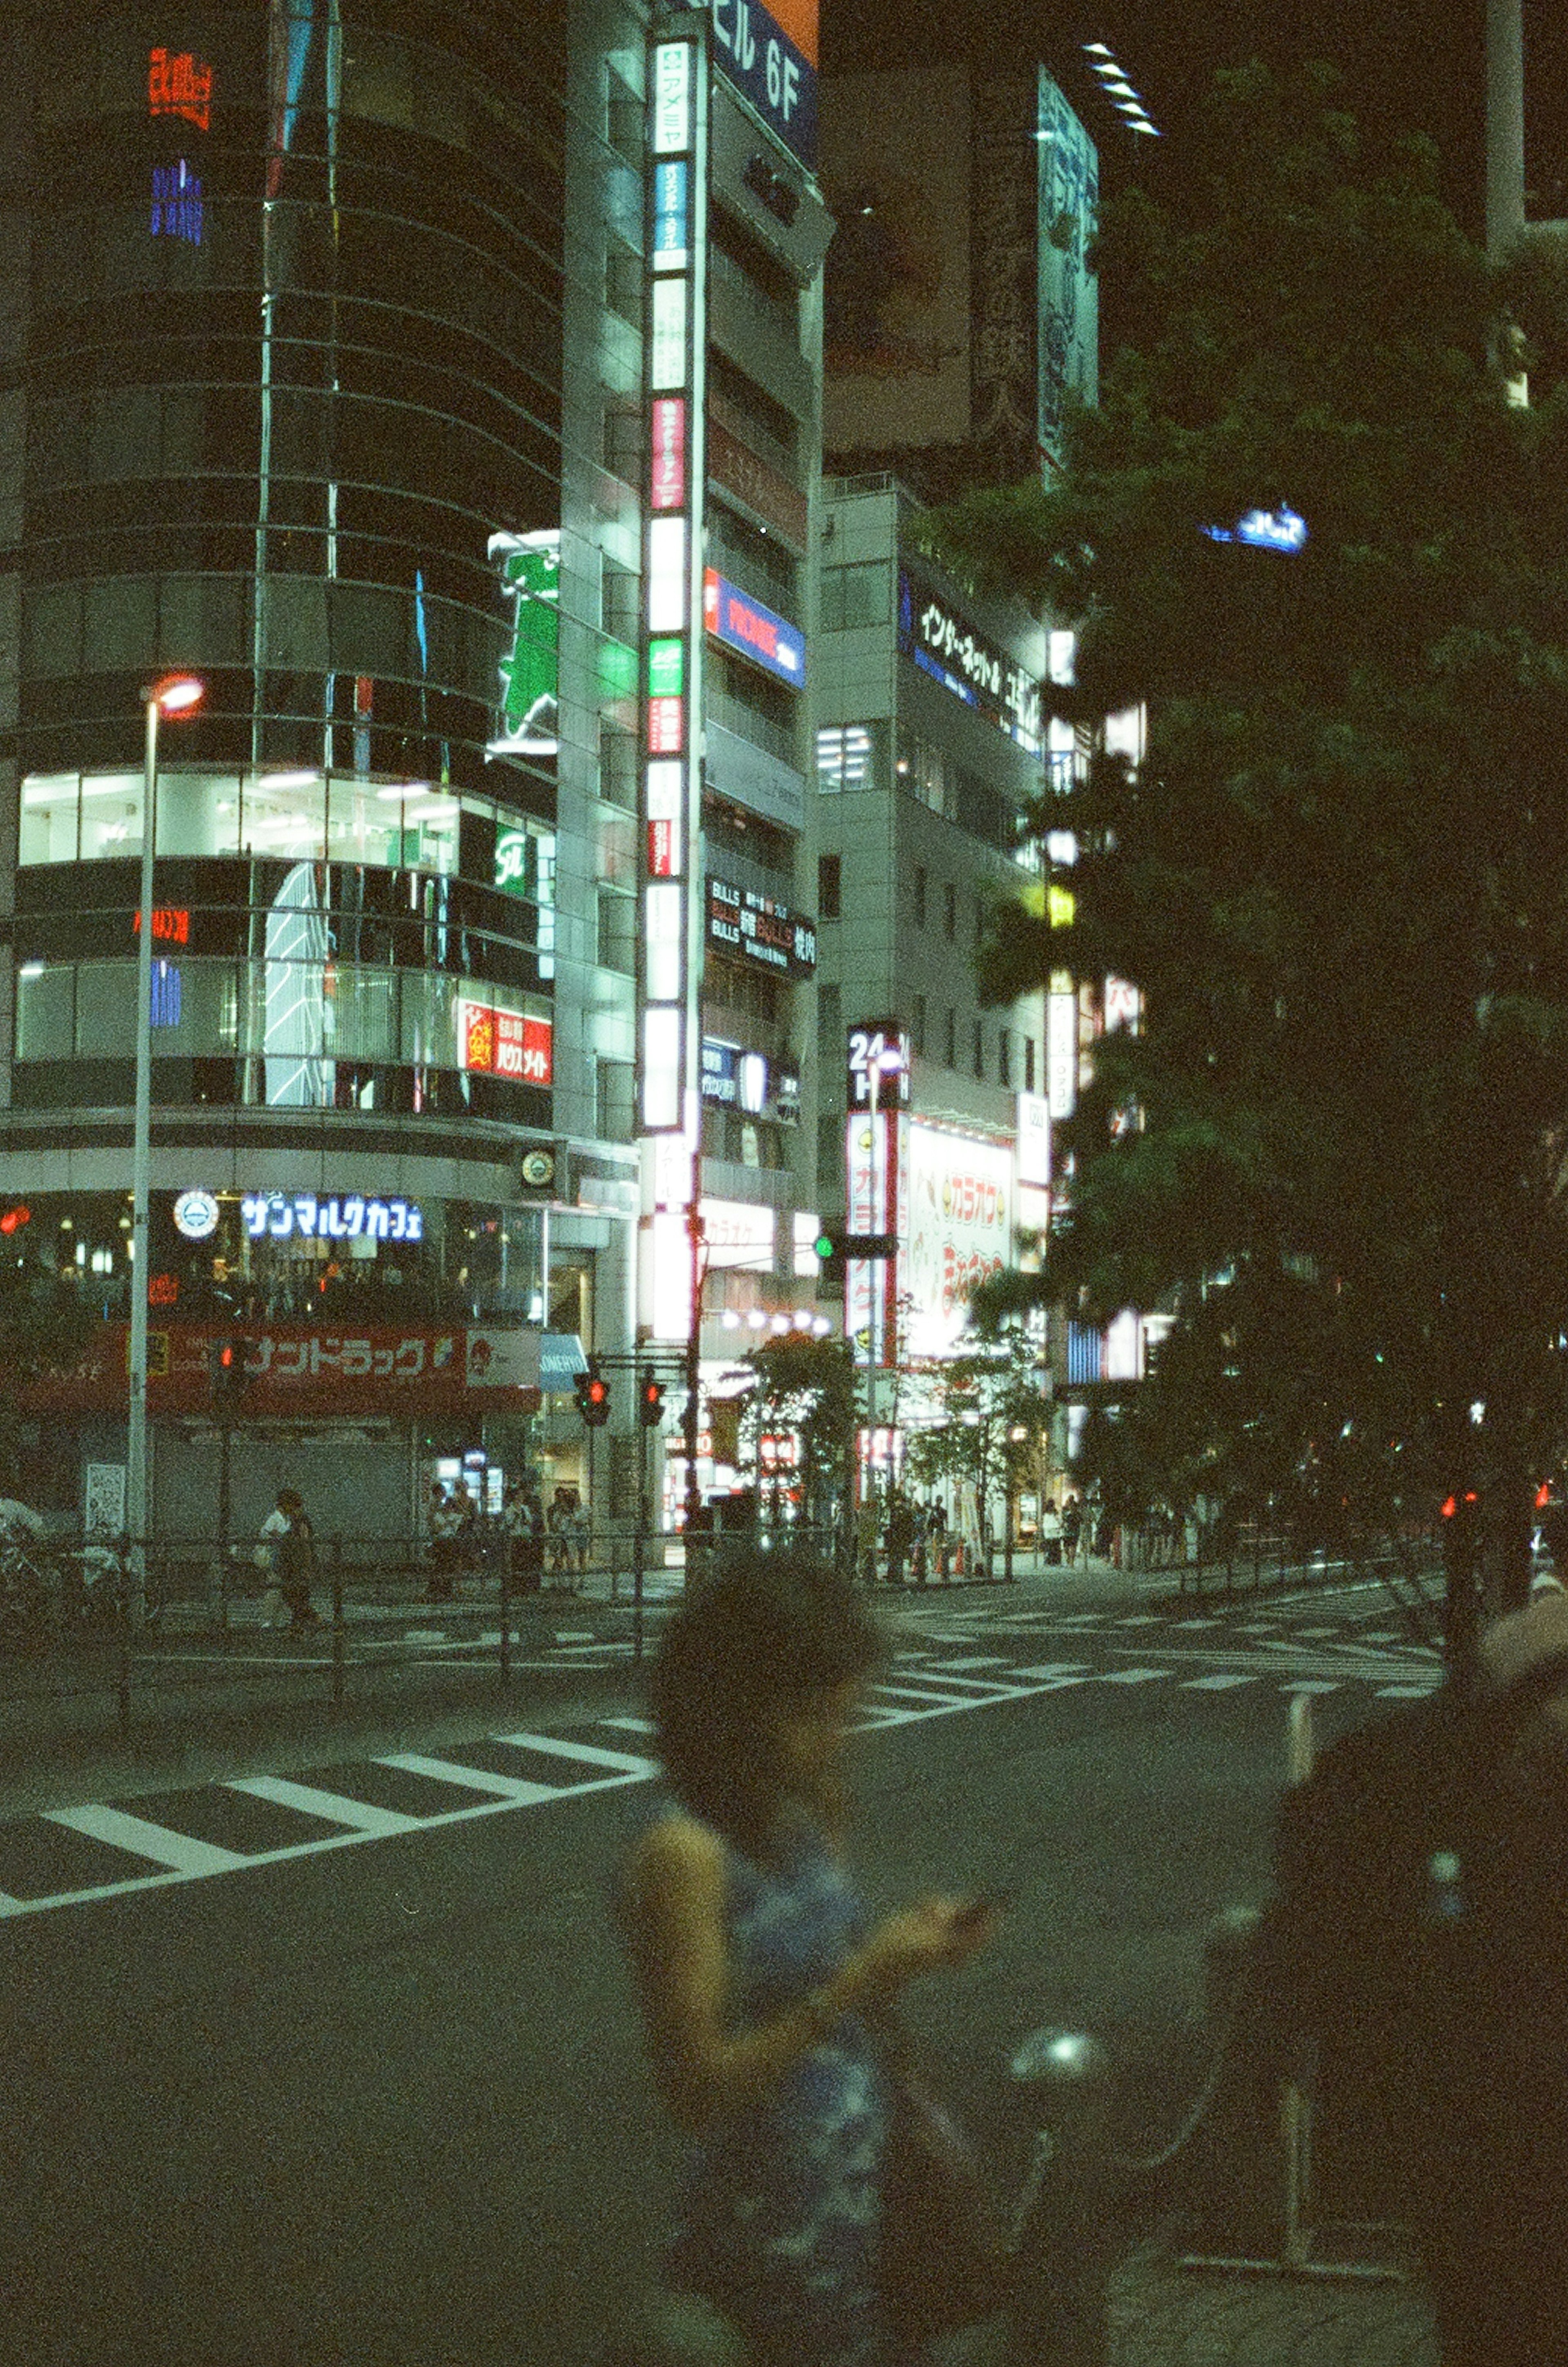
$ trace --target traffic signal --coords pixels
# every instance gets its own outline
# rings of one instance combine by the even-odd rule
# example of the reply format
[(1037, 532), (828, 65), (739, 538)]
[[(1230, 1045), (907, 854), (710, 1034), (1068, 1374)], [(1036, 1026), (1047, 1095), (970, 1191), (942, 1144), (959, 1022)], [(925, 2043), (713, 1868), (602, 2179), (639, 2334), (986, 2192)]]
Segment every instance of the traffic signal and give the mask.
[(648, 1378), (641, 1383), (639, 1389), (639, 1412), (641, 1423), (649, 1427), (660, 1425), (662, 1418), (664, 1391), (662, 1385), (657, 1379)]
[(577, 1406), (584, 1424), (592, 1429), (601, 1426), (607, 1421), (610, 1410), (608, 1384), (593, 1367), (577, 1375), (574, 1384), (574, 1391)]
[(890, 1234), (859, 1234), (845, 1230), (824, 1227), (818, 1232), (813, 1243), (814, 1252), (826, 1266), (837, 1267), (852, 1261), (889, 1261), (897, 1258), (899, 1247), (897, 1236)]
[(211, 1341), (209, 1351), (209, 1395), (212, 1405), (219, 1410), (231, 1410), (240, 1403), (249, 1390), (250, 1379), (245, 1368), (245, 1341), (233, 1337), (223, 1337)]

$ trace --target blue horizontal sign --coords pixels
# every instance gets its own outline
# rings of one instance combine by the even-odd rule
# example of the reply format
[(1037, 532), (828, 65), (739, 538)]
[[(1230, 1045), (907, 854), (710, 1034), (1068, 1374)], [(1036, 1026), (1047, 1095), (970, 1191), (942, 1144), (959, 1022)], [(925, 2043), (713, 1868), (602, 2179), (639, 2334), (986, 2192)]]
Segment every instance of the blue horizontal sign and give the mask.
[(803, 689), (806, 677), (806, 642), (801, 629), (742, 592), (711, 568), (704, 573), (704, 620), (706, 632), (794, 689)]
[(816, 67), (760, 0), (711, 0), (714, 32), (714, 58), (717, 69), (749, 102), (782, 143), (807, 170), (815, 170), (817, 151), (817, 79)]

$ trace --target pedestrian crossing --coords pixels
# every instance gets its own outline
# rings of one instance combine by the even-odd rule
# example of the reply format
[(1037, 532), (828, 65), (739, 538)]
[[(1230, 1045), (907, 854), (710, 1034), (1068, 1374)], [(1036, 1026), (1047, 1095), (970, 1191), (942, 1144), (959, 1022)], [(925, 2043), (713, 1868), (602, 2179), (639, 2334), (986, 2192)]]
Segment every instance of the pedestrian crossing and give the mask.
[[(232, 1777), (124, 1802), (79, 1805), (0, 1822), (0, 1919), (78, 1905), (453, 1826), (649, 1782), (660, 1770), (644, 1746), (655, 1738), (651, 1720), (630, 1713), (607, 1715), (564, 1732), (507, 1729), (423, 1751), (399, 1750), (326, 1767)], [(960, 1649), (904, 1648), (864, 1691), (857, 1723), (866, 1733), (1092, 1688), (1140, 1696), (1157, 1688), (1197, 1697), (1232, 1695), (1250, 1687), (1315, 1697), (1354, 1688), (1382, 1698), (1414, 1697), (1435, 1687), (1438, 1670), (1397, 1669), (1389, 1654), (1366, 1653), (1337, 1670), (1290, 1668), (1249, 1648), (1247, 1667), (1235, 1667), (1236, 1650), (1195, 1638), (1154, 1657), (1136, 1659), (1129, 1638), (1125, 1665), (1023, 1658)]]

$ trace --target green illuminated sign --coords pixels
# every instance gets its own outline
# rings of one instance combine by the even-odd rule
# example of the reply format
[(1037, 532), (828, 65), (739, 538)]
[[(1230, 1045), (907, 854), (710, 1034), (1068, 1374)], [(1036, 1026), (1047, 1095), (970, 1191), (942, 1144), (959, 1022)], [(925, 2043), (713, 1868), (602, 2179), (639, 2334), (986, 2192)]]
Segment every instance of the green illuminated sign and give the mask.
[(649, 695), (654, 697), (681, 696), (683, 689), (683, 643), (678, 639), (658, 639), (649, 643)]
[(499, 667), (502, 692), (499, 732), (489, 752), (548, 755), (557, 753), (558, 731), (558, 653), (559, 530), (550, 529), (525, 535), (495, 534), (489, 540), (489, 557), (499, 564), (503, 590), (514, 604), (515, 623), (511, 644)]

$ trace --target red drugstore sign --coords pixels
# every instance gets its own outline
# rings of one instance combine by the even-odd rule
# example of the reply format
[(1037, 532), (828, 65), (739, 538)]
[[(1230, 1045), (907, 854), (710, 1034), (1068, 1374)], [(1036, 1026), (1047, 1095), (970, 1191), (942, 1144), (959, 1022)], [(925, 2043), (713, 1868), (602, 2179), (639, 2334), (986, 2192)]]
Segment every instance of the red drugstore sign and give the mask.
[(553, 1073), (553, 1022), (467, 1002), (460, 1005), (459, 1034), (462, 1066), (469, 1070), (506, 1077), (539, 1086), (549, 1086)]
[[(414, 1420), (440, 1408), (471, 1410), (470, 1390), (516, 1380), (513, 1405), (536, 1408), (537, 1336), (516, 1327), (480, 1331), (379, 1327), (358, 1329), (289, 1325), (243, 1332), (244, 1421), (264, 1416), (352, 1417), (377, 1413)], [(30, 1410), (64, 1412), (123, 1408), (130, 1331), (125, 1324), (106, 1324), (80, 1365), (69, 1374), (50, 1374), (20, 1393)], [(210, 1404), (210, 1350), (218, 1333), (193, 1324), (159, 1331), (167, 1347), (150, 1377), (150, 1402), (157, 1414), (206, 1413)]]
[(154, 47), (149, 52), (148, 101), (150, 117), (175, 115), (184, 118), (206, 132), (209, 128), (213, 70), (209, 62), (197, 60), (190, 51), (171, 54), (166, 48)]

